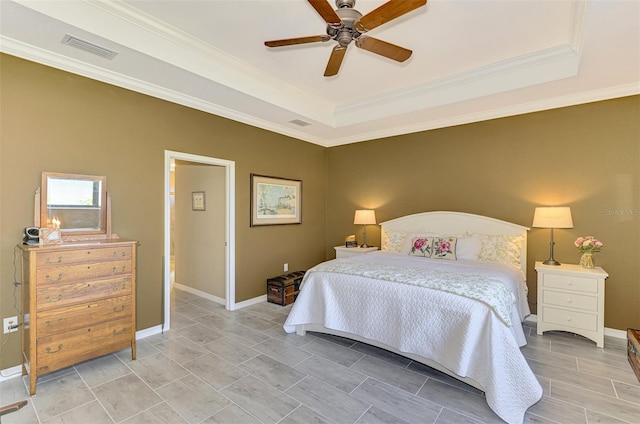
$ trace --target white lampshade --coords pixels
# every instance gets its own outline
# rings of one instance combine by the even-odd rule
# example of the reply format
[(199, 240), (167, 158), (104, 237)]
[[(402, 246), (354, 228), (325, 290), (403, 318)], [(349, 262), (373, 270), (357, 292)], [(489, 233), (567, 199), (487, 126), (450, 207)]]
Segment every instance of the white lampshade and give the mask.
[(573, 228), (573, 225), (570, 207), (536, 207), (535, 209), (532, 227), (541, 228)]
[(376, 224), (375, 210), (355, 210), (354, 224), (361, 225), (371, 225)]

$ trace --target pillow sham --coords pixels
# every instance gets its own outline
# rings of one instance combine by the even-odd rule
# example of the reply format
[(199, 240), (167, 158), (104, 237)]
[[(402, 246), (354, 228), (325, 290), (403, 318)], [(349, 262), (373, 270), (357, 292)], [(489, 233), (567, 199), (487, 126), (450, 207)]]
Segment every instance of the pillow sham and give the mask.
[(409, 255), (414, 256), (427, 257), (427, 258), (432, 256), (433, 246), (433, 237), (413, 237), (411, 247), (409, 251)]
[(407, 233), (403, 232), (389, 231), (385, 231), (385, 235), (382, 244), (382, 250), (394, 252), (401, 252), (403, 248)]
[(457, 237), (435, 237), (433, 240), (433, 245), (431, 257), (435, 259), (457, 260), (456, 255), (456, 251)]
[(479, 256), (479, 260), (513, 264), (519, 267), (521, 266), (520, 258), (525, 237), (522, 235), (518, 236), (498, 235), (489, 235), (479, 234), (482, 243), (482, 247)]

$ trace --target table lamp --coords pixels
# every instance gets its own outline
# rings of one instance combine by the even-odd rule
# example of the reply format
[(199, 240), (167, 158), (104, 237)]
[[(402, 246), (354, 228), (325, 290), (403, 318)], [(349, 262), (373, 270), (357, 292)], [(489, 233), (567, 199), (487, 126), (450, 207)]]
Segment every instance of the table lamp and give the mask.
[(554, 228), (573, 228), (571, 212), (569, 207), (536, 207), (532, 226), (538, 228), (550, 228), (550, 257), (542, 264), (549, 265), (560, 265), (560, 263), (554, 259)]
[(372, 225), (376, 224), (375, 211), (373, 210), (355, 210), (354, 224), (359, 225), (363, 225), (363, 244), (359, 247), (364, 248), (368, 247), (366, 240), (366, 225)]

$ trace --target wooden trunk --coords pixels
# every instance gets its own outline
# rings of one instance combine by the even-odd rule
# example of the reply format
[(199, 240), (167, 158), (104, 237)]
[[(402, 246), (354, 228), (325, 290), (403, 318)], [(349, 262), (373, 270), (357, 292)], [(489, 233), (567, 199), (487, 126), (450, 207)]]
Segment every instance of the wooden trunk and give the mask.
[(284, 306), (294, 302), (299, 292), (300, 284), (306, 271), (296, 271), (291, 273), (286, 274), (270, 278), (267, 281), (267, 292), (268, 302), (277, 304)]
[(640, 329), (627, 329), (628, 347), (628, 360), (635, 374), (640, 382)]

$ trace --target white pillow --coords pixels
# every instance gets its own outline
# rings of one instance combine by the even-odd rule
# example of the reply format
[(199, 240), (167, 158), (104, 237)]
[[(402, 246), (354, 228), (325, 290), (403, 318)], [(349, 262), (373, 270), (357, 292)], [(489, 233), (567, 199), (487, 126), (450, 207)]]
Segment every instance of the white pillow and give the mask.
[(458, 237), (456, 247), (456, 254), (458, 259), (474, 260), (478, 260), (482, 247), (482, 241), (480, 237), (476, 235), (466, 237)]

